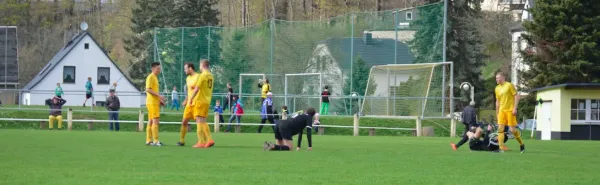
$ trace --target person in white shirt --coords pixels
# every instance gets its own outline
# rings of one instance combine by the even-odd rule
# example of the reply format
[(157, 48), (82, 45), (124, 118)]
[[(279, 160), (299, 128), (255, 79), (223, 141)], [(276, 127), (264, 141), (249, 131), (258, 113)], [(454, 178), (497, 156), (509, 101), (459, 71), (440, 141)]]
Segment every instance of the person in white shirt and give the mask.
[(179, 98), (176, 86), (174, 86), (173, 89), (172, 93), (171, 91), (172, 100), (172, 104), (170, 110), (173, 110), (175, 107), (178, 112), (179, 110), (180, 105), (179, 102)]

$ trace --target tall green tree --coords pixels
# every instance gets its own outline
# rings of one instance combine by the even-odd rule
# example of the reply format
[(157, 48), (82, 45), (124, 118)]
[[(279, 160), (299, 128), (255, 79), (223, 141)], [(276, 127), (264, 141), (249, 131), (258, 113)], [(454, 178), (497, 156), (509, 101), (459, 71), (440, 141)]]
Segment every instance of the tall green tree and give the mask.
[[(355, 60), (353, 66), (352, 75), (348, 75), (348, 79), (345, 82), (343, 89), (344, 95), (348, 96), (355, 92), (360, 96), (365, 96), (365, 91), (367, 96), (373, 95), (375, 89), (377, 85), (373, 79), (369, 79), (370, 67), (366, 63), (364, 59), (360, 56), (356, 56), (354, 60)], [(350, 114), (358, 113), (360, 107), (357, 99), (351, 99), (345, 98), (343, 105), (347, 108), (344, 110), (351, 110)], [(369, 90), (367, 92), (367, 85), (369, 86)], [(352, 84), (352, 90), (351, 87), (351, 82)]]
[(409, 43), (415, 54), (415, 63), (429, 63), (442, 61), (443, 47), (443, 3), (439, 2), (434, 4), (418, 7), (420, 19), (415, 20), (412, 24), (417, 30), (413, 39)]
[(131, 28), (134, 34), (134, 35), (124, 39), (126, 51), (131, 54), (134, 58), (130, 63), (132, 66), (129, 71), (130, 76), (137, 87), (142, 87), (144, 79), (148, 72), (149, 63), (153, 62), (155, 57), (157, 57), (157, 53), (154, 52), (154, 47), (151, 46), (153, 39), (152, 29), (160, 27), (168, 27), (172, 25), (173, 21), (173, 13), (174, 5), (173, 1), (151, 0), (136, 0), (136, 6), (132, 9)]
[[(600, 10), (600, 3), (595, 0), (538, 0), (530, 10), (532, 14), (534, 21), (528, 21), (524, 23), (527, 34), (523, 35), (530, 47), (522, 51), (523, 61), (525, 65), (529, 66), (529, 70), (521, 71), (520, 76), (524, 86), (528, 89), (564, 83), (600, 83)], [(531, 110), (527, 111), (525, 110), (519, 111), (530, 114), (534, 112), (531, 105), (535, 105), (534, 94), (527, 96), (521, 104)]]
[(481, 0), (456, 0), (448, 2), (448, 19), (447, 40), (447, 60), (454, 62), (454, 73), (455, 95), (460, 95), (458, 86), (463, 82), (468, 82), (472, 84), (477, 92), (475, 94), (475, 101), (480, 102), (482, 96), (493, 96), (481, 93), (484, 86), (482, 78), (481, 69), (484, 63), (483, 60), (486, 56), (482, 53), (484, 48), (482, 43), (481, 34), (477, 28), (478, 24), (473, 24), (474, 20), (481, 19)]
[[(231, 38), (224, 45), (223, 59), (222, 66), (226, 72), (222, 75), (223, 79), (227, 82), (232, 83), (232, 86), (237, 87), (236, 84), (239, 83), (239, 75), (250, 70), (251, 66), (252, 56), (248, 55), (247, 35), (243, 30), (239, 30), (234, 32)], [(251, 89), (255, 88), (255, 82), (251, 79), (246, 78), (245, 80), (243, 89)]]

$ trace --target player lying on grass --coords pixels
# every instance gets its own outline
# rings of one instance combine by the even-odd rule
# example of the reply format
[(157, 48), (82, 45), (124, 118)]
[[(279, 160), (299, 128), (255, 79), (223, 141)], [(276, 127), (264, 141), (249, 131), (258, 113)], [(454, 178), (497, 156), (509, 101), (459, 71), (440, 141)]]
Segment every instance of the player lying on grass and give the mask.
[(314, 108), (311, 107), (307, 109), (305, 114), (301, 114), (294, 117), (290, 119), (284, 120), (280, 120), (275, 126), (275, 134), (276, 144), (270, 143), (265, 140), (264, 146), (264, 150), (281, 151), (290, 151), (293, 147), (292, 136), (298, 134), (298, 141), (297, 150), (300, 150), (301, 147), (302, 135), (305, 127), (308, 141), (308, 151), (312, 150), (312, 126), (313, 118), (316, 112)]
[[(491, 125), (486, 125), (488, 126), (483, 126), (485, 127), (485, 131), (480, 127), (473, 127), (470, 131), (466, 133), (466, 137), (468, 137), (470, 141), (469, 142), (469, 148), (473, 151), (488, 151), (499, 152), (500, 148), (498, 144), (498, 137), (497, 133), (493, 130)], [(502, 142), (506, 142), (509, 139), (506, 136), (502, 138), (505, 140)]]

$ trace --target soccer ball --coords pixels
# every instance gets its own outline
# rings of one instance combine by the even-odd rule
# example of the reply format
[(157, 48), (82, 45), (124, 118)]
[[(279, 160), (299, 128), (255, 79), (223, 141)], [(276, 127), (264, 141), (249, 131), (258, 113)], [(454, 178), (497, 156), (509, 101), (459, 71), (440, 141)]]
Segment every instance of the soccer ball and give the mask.
[(466, 84), (463, 84), (462, 87), (463, 90), (468, 91), (470, 89), (470, 85)]

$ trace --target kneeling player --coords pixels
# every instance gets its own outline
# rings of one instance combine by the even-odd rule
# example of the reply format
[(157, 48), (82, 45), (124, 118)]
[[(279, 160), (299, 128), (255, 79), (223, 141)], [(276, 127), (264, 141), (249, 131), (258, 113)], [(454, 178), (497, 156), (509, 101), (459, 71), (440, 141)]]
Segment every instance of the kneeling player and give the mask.
[(276, 145), (265, 141), (264, 146), (264, 150), (286, 151), (290, 151), (293, 147), (292, 140), (292, 136), (298, 134), (298, 143), (297, 150), (301, 148), (302, 134), (305, 127), (307, 131), (308, 147), (308, 151), (312, 150), (312, 127), (313, 117), (316, 112), (314, 108), (311, 107), (306, 110), (306, 114), (301, 114), (294, 117), (290, 119), (285, 120), (281, 120), (276, 124), (275, 129), (275, 133)]
[[(487, 127), (486, 131), (483, 131), (483, 129), (479, 127), (477, 127), (466, 133), (466, 135), (469, 139), (470, 140), (469, 145), (470, 149), (474, 151), (490, 151), (499, 152), (500, 146), (499, 148), (497, 133), (493, 132), (491, 125), (487, 125)], [(504, 139), (504, 143), (505, 142), (509, 139), (505, 135)]]

